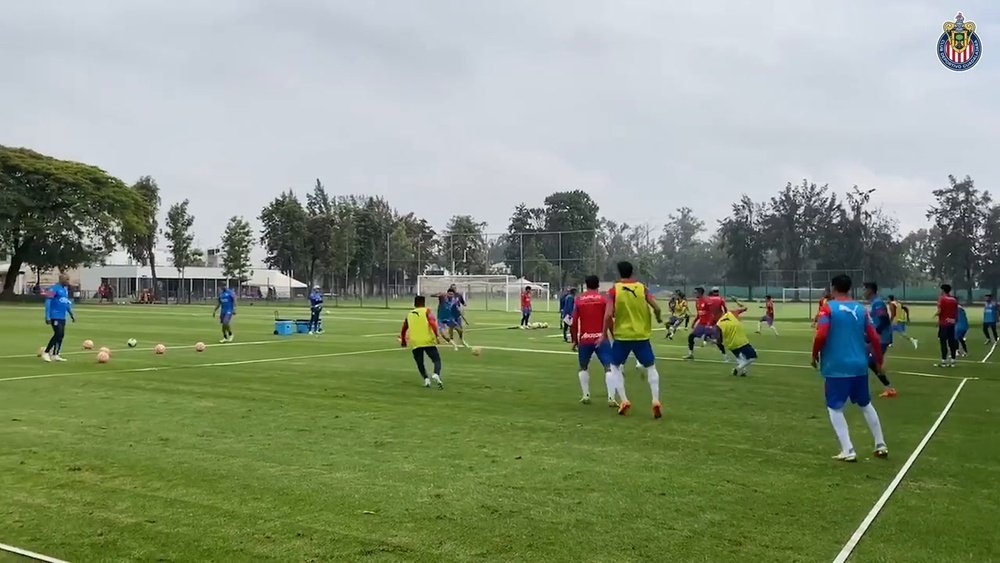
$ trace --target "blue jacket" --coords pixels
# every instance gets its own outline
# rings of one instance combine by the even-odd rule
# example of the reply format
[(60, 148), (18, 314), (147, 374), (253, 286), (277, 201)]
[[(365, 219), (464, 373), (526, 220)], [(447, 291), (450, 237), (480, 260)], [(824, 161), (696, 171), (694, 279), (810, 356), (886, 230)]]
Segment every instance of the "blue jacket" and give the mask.
[(46, 294), (45, 309), (45, 320), (65, 320), (67, 316), (72, 314), (72, 302), (69, 296), (68, 289), (60, 284), (56, 284), (49, 289)]

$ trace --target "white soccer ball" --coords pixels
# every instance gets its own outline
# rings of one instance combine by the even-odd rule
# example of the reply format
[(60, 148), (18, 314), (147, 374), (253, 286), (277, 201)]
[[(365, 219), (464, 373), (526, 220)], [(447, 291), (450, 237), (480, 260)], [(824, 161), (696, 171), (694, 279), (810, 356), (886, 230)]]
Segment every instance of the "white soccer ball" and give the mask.
[(137, 346), (138, 342), (135, 338), (130, 338), (127, 342), (128, 347), (133, 348)]
[(544, 322), (542, 323), (541, 324), (541, 328), (545, 329), (549, 328), (549, 323), (545, 322)]

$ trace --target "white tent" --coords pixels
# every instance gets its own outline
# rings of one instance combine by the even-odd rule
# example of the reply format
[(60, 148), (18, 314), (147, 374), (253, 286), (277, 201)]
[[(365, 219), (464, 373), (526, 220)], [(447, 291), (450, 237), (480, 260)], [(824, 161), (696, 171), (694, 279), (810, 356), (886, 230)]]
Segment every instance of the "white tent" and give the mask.
[(259, 287), (266, 295), (266, 288), (270, 287), (274, 289), (278, 298), (288, 298), (297, 293), (301, 293), (308, 288), (307, 284), (290, 277), (275, 270), (255, 270), (252, 274), (249, 281), (245, 285), (251, 287)]

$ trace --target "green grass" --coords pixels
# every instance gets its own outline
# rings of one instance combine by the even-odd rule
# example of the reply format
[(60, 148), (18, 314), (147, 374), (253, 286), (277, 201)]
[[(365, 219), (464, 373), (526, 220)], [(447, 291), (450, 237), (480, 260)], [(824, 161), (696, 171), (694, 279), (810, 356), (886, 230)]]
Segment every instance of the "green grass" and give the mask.
[[(931, 327), (913, 329), (927, 344), (918, 351), (897, 344), (887, 362), (901, 396), (877, 402), (892, 452), (892, 458), (839, 466), (828, 458), (838, 449), (823, 404), (820, 379), (807, 365), (810, 331), (807, 323), (783, 322), (781, 336), (755, 336), (761, 363), (748, 378), (733, 378), (707, 347), (695, 363), (677, 362), (683, 348), (656, 338), (666, 413), (656, 422), (648, 412), (649, 389), (633, 370), (626, 375), (635, 410), (622, 418), (600, 403), (579, 406), (575, 359), (553, 331), (505, 330), (517, 317), (501, 313), (474, 313), (470, 341), (485, 348), (482, 357), (444, 349), (446, 390), (423, 390), (408, 354), (396, 348), (401, 311), (369, 309), (328, 309), (325, 336), (272, 337), (272, 309), (243, 307), (236, 320), (238, 342), (195, 353), (191, 344), (219, 338), (208, 307), (80, 306), (67, 334), (67, 364), (43, 364), (33, 353), (49, 336), (37, 307), (0, 307), (0, 337), (5, 344), (0, 363), (0, 542), (74, 561), (831, 561), (937, 418), (963, 377), (975, 377), (855, 552), (857, 561), (988, 561), (996, 557), (994, 546), (1000, 455), (996, 440), (998, 363), (980, 364), (984, 349), (975, 327), (970, 342), (975, 360), (948, 371), (934, 369)], [(86, 337), (114, 349), (111, 363), (100, 366), (78, 348)], [(854, 441), (866, 451), (871, 440), (858, 412), (849, 412)], [(603, 377), (593, 369), (593, 394), (602, 397)], [(791, 307), (779, 309), (779, 318), (805, 317)], [(152, 344), (168, 345), (165, 356), (151, 354)], [(944, 375), (948, 378), (901, 375), (901, 371)], [(122, 344), (132, 336), (141, 342), (133, 351)]]

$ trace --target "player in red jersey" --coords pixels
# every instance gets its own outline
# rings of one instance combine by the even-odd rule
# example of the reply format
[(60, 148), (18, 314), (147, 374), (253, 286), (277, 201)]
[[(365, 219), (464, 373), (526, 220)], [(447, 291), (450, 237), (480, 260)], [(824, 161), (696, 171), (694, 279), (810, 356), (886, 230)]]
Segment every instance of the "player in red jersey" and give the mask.
[(941, 284), (941, 294), (938, 301), (936, 316), (938, 320), (938, 337), (940, 345), (941, 361), (936, 367), (955, 367), (957, 360), (958, 341), (956, 334), (956, 325), (958, 320), (959, 308), (957, 299), (951, 295), (952, 287), (948, 284)]
[(522, 315), (520, 326), (523, 329), (527, 329), (529, 325), (529, 322), (532, 311), (531, 300), (531, 290), (530, 286), (526, 286), (523, 290), (520, 296), (520, 304)]
[(706, 295), (704, 287), (695, 287), (697, 321), (688, 336), (688, 354), (683, 357), (687, 360), (694, 360), (694, 345), (696, 338), (702, 337), (702, 346), (707, 339), (712, 339), (725, 358), (725, 350), (719, 337), (717, 327), (718, 320), (725, 311), (725, 302), (717, 293), (717, 289), (714, 288), (716, 295)]
[(774, 302), (771, 295), (765, 295), (765, 303), (762, 308), (765, 308), (765, 315), (758, 321), (756, 333), (760, 334), (764, 323), (766, 323), (776, 336), (779, 334), (774, 324), (775, 313), (774, 308)]
[(578, 351), (579, 367), (579, 379), (582, 392), (581, 404), (590, 404), (589, 379), (589, 365), (594, 354), (605, 370), (605, 379), (609, 406), (617, 408), (616, 393), (625, 401), (624, 385), (618, 385), (611, 363), (612, 356), (610, 343), (605, 334), (605, 314), (607, 307), (607, 298), (599, 292), (599, 278), (593, 274), (585, 279), (586, 290), (576, 297), (570, 328), (574, 350)]
[(816, 328), (821, 313), (826, 304), (831, 300), (831, 293), (829, 289), (826, 289), (823, 296), (820, 299), (818, 303), (817, 310), (812, 323), (812, 328)]

